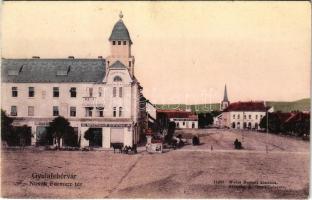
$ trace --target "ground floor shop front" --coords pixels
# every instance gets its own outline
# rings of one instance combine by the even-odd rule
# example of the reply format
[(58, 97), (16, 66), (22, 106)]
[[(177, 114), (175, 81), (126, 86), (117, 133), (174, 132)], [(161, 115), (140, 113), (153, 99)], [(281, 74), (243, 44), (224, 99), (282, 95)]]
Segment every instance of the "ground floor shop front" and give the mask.
[[(132, 146), (139, 142), (139, 124), (129, 120), (121, 120), (119, 121), (115, 120), (99, 121), (76, 120), (70, 121), (69, 119), (70, 124), (74, 129), (75, 136), (68, 141), (61, 139), (61, 146), (69, 146), (73, 144), (77, 144), (80, 148), (87, 147), (112, 148), (112, 143), (121, 143), (125, 146)], [(28, 145), (44, 146), (49, 145), (56, 145), (56, 139), (52, 137), (48, 133), (47, 129), (52, 119), (47, 119), (43, 120), (35, 119), (32, 120), (28, 119), (20, 119), (14, 121), (13, 126), (27, 126), (32, 135), (27, 139), (30, 141)], [(88, 131), (88, 137), (85, 136)]]

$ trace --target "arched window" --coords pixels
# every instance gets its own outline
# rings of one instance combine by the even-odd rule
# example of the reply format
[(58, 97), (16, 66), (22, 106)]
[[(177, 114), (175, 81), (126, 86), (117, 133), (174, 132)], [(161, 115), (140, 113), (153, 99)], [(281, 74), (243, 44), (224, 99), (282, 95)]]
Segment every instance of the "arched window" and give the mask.
[(115, 82), (122, 82), (122, 78), (119, 76), (115, 76), (113, 80)]

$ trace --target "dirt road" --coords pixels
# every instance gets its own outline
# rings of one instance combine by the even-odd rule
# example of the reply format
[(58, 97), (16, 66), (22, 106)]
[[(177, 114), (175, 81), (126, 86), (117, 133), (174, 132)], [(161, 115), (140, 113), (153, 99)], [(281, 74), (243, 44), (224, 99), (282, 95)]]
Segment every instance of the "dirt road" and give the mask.
[[(209, 133), (201, 138), (202, 145), (196, 147), (188, 145), (181, 149), (161, 154), (149, 154), (144, 152), (134, 155), (115, 154), (110, 151), (92, 151), (88, 152), (76, 151), (40, 151), (35, 149), (17, 150), (3, 150), (1, 159), (2, 173), (2, 197), (24, 197), (77, 198), (81, 197), (88, 198), (135, 198), (139, 197), (144, 198), (306, 198), (308, 194), (309, 170), (309, 143), (288, 138), (271, 138), (270, 152), (266, 154), (263, 147), (263, 142), (267, 140), (260, 134), (245, 136), (245, 149), (241, 151), (233, 150), (232, 143), (233, 138), (240, 137), (240, 133), (223, 131)], [(41, 174), (60, 173), (77, 175), (75, 179), (65, 179), (33, 178), (34, 173)], [(48, 186), (40, 185), (33, 185), (33, 182), (47, 182)], [(56, 183), (72, 183), (72, 186), (61, 185)], [(214, 150), (209, 149), (213, 143)], [(49, 185), (51, 181), (55, 184)]]

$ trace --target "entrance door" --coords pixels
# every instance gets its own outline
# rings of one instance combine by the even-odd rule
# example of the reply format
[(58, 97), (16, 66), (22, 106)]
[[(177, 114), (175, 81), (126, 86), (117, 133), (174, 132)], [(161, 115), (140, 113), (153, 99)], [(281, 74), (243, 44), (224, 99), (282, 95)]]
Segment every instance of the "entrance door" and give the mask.
[(111, 143), (124, 143), (124, 129), (122, 128), (111, 128)]
[(37, 126), (36, 131), (36, 144), (39, 145), (52, 145), (53, 143), (53, 139), (51, 134), (49, 135), (47, 131), (47, 127), (43, 126)]
[(102, 147), (102, 128), (90, 128), (90, 130), (92, 134), (91, 133), (92, 137), (93, 138), (90, 138), (89, 142), (89, 146), (94, 147)]

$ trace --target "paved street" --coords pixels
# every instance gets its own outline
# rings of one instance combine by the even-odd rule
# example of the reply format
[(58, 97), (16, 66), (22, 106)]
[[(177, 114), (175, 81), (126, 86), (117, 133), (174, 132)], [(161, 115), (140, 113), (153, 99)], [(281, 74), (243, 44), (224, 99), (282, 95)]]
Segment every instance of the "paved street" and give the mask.
[[(162, 154), (151, 154), (141, 151), (136, 155), (114, 154), (110, 151), (94, 151), (90, 152), (74, 151), (40, 151), (36, 149), (16, 150), (2, 150), (2, 197), (50, 197), (56, 198), (65, 197), (134, 198), (138, 197), (145, 198), (250, 198), (306, 198), (308, 194), (309, 168), (309, 143), (301, 140), (271, 135), (267, 137), (264, 133), (244, 132), (243, 150), (233, 150), (233, 144), (234, 138), (242, 139), (242, 132), (212, 129), (210, 130), (199, 130), (193, 133), (189, 132), (183, 133), (185, 135), (200, 134), (201, 146), (187, 145), (181, 149), (168, 151)], [(65, 173), (77, 175), (75, 179), (32, 179), (34, 173)], [(49, 185), (51, 181), (57, 182), (78, 183), (79, 186)], [(31, 185), (31, 182), (41, 182), (47, 181), (48, 186), (40, 185)], [(265, 153), (265, 140), (269, 141), (269, 154)]]

